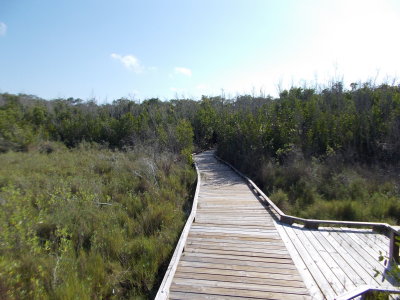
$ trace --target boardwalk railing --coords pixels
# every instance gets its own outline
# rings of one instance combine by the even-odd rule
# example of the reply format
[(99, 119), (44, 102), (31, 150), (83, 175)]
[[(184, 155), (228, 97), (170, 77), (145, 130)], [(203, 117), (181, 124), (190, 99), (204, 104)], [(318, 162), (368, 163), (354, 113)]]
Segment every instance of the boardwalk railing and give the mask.
[(172, 257), (169, 265), (165, 273), (165, 275), (157, 294), (155, 298), (157, 300), (161, 300), (168, 299), (168, 295), (172, 281), (174, 276), (180, 259), (184, 249), (189, 232), (191, 226), (194, 221), (196, 214), (197, 209), (198, 197), (200, 189), (200, 173), (198, 169), (196, 162), (195, 166), (197, 174), (197, 183), (194, 197), (192, 205), (192, 209), (190, 214), (187, 220), (179, 240)]
[(305, 228), (312, 229), (317, 229), (321, 225), (339, 226), (356, 227), (366, 227), (383, 233), (390, 238), (389, 255), (389, 261), (400, 264), (398, 239), (400, 236), (400, 230), (392, 225), (385, 223), (364, 222), (344, 221), (326, 220), (310, 219), (306, 219), (288, 215), (281, 211), (263, 192), (253, 181), (237, 169), (232, 165), (216, 155), (214, 155), (216, 159), (227, 165), (244, 179), (257, 196), (261, 199), (266, 206), (270, 207), (274, 211), (280, 222), (290, 225), (297, 223), (303, 224)]
[(349, 292), (335, 298), (334, 300), (349, 300), (354, 299), (358, 297), (362, 297), (358, 299), (363, 300), (367, 298), (367, 296), (372, 294), (374, 292), (382, 293), (395, 294), (399, 294), (400, 292), (399, 290), (393, 290), (395, 289), (387, 290), (389, 289), (376, 288), (366, 285), (357, 288), (352, 291)]

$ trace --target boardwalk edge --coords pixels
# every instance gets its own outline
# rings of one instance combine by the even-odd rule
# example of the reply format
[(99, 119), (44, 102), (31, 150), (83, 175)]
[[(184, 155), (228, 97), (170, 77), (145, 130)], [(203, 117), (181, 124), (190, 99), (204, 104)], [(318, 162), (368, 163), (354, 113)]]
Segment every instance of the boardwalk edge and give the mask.
[(192, 205), (192, 209), (190, 214), (182, 231), (181, 235), (174, 252), (161, 284), (155, 298), (157, 300), (161, 300), (168, 299), (169, 292), (172, 281), (185, 246), (186, 242), (191, 226), (194, 221), (196, 215), (198, 200), (199, 191), (201, 182), (200, 173), (196, 162), (194, 162), (195, 167), (197, 175), (197, 183)]

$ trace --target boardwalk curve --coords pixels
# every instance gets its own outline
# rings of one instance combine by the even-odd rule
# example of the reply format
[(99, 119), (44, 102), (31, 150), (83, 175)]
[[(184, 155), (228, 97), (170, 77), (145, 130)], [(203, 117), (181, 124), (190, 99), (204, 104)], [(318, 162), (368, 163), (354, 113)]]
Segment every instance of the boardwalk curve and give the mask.
[(375, 269), (385, 272), (385, 266), (378, 261), (379, 250), (388, 252), (389, 238), (366, 229), (333, 228), (308, 229), (296, 224), (289, 225), (281, 223), (239, 175), (226, 165), (216, 160), (211, 150), (194, 156), (199, 176), (193, 208), (158, 293), (155, 299), (329, 299), (333, 299), (362, 287), (397, 289), (390, 282), (374, 277)]

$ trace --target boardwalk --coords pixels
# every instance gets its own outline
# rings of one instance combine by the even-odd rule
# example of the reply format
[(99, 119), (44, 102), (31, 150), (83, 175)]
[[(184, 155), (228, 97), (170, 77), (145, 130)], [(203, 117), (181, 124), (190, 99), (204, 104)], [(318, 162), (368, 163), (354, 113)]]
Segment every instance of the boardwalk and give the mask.
[(331, 299), (364, 285), (394, 289), (391, 283), (374, 276), (376, 269), (385, 272), (385, 266), (378, 261), (379, 251), (384, 253), (388, 250), (389, 239), (384, 236), (365, 229), (331, 228), (321, 228), (317, 230), (305, 229), (295, 224), (287, 225), (279, 223), (248, 186), (242, 178), (225, 165), (215, 159), (212, 152), (205, 152), (195, 157), (201, 177), (197, 208), (194, 221), (187, 229), (184, 246), (184, 252), (180, 255), (174, 254), (177, 264), (176, 269), (169, 269), (163, 282), (169, 290), (165, 295), (173, 299)]

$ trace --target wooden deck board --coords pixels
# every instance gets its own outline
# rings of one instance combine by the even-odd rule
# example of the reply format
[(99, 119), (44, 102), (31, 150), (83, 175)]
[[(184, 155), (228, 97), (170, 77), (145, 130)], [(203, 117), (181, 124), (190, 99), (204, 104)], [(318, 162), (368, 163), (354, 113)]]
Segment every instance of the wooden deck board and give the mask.
[[(253, 272), (275, 274), (283, 274), (294, 275), (299, 276), (299, 273), (295, 269), (281, 268), (275, 268), (275, 266), (271, 264), (267, 266), (253, 265), (233, 264), (229, 262), (201, 261), (200, 262), (196, 261), (184, 260), (180, 260), (180, 266), (193, 267), (201, 267), (213, 269), (218, 269), (240, 271)], [(179, 267), (178, 270), (179, 272)]]
[(230, 251), (243, 252), (247, 252), (249, 251), (257, 253), (288, 253), (286, 248), (279, 244), (271, 244), (273, 243), (268, 244), (268, 247), (256, 245), (252, 245), (244, 243), (237, 244), (227, 243), (222, 243), (218, 241), (209, 242), (205, 241), (197, 242), (192, 240), (187, 244), (186, 249), (187, 252), (188, 247), (192, 247), (196, 249), (223, 250)]
[[(171, 292), (177, 291), (178, 292), (188, 292), (201, 293), (205, 294), (214, 295), (213, 299), (220, 299), (220, 296), (231, 296), (251, 298), (260, 299), (274, 299), (279, 300), (286, 299), (288, 300), (309, 299), (309, 296), (299, 293), (285, 293), (281, 287), (279, 292), (271, 292), (264, 290), (252, 290), (248, 288), (232, 288), (232, 285), (228, 287), (226, 285), (220, 286), (214, 286), (223, 282), (217, 281), (210, 282), (200, 281), (195, 282), (193, 281), (184, 282), (186, 281), (180, 281), (179, 284), (173, 282), (171, 286)], [(233, 284), (234, 287), (236, 284)]]
[(219, 276), (219, 278), (214, 280), (208, 279), (203, 279), (195, 278), (197, 279), (189, 278), (181, 278), (178, 276), (176, 276), (176, 280), (173, 282), (178, 285), (189, 285), (195, 287), (197, 286), (202, 287), (208, 286), (209, 287), (217, 287), (226, 288), (234, 290), (258, 291), (265, 292), (282, 293), (284, 290), (284, 294), (306, 295), (309, 293), (304, 286), (296, 287), (285, 285), (284, 286), (274, 285), (261, 284), (259, 283), (255, 284), (247, 282), (235, 282), (227, 281), (229, 276)]
[(185, 247), (185, 251), (189, 253), (203, 253), (227, 255), (254, 257), (274, 258), (281, 259), (288, 259), (292, 263), (290, 258), (288, 258), (288, 252), (277, 249), (270, 251), (266, 252), (259, 249), (251, 249), (244, 250), (244, 248), (237, 250), (232, 250), (228, 248), (224, 247), (214, 247), (210, 246), (206, 247), (198, 247), (192, 245)]
[(229, 270), (217, 268), (192, 267), (185, 266), (181, 266), (179, 270), (176, 274), (183, 273), (195, 273), (204, 274), (221, 275), (241, 277), (250, 278), (255, 278), (261, 281), (265, 284), (269, 280), (276, 285), (281, 285), (283, 281), (288, 281), (288, 284), (293, 285), (299, 286), (303, 286), (303, 281), (301, 277), (297, 274), (287, 274), (273, 273), (269, 272), (267, 273), (257, 272), (238, 270)]

